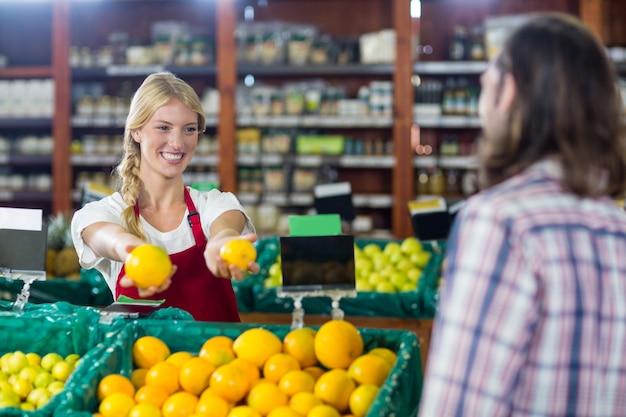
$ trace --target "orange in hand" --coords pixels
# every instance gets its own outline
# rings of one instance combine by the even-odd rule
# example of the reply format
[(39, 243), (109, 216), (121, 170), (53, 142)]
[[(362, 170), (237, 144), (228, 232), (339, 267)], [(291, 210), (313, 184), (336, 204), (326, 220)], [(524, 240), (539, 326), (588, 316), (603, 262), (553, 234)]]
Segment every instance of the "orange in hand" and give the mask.
[(223, 245), (220, 250), (220, 257), (225, 260), (228, 266), (234, 265), (243, 271), (247, 271), (249, 263), (256, 261), (257, 252), (252, 242), (244, 239), (233, 239)]
[(136, 247), (129, 253), (125, 261), (125, 272), (128, 277), (135, 282), (136, 286), (140, 288), (147, 288), (151, 286), (160, 286), (169, 276), (172, 269), (172, 264), (168, 254), (164, 249), (158, 246), (150, 244), (144, 244)]

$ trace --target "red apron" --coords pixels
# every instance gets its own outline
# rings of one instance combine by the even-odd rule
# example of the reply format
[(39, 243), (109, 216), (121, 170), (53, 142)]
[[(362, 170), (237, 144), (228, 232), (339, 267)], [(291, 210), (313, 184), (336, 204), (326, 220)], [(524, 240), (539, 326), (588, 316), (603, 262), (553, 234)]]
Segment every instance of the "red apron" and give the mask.
[[(237, 303), (231, 281), (227, 279), (215, 277), (206, 265), (203, 253), (207, 242), (202, 229), (199, 215), (186, 187), (185, 188), (185, 198), (189, 214), (188, 220), (194, 235), (196, 245), (181, 252), (169, 255), (171, 260), (178, 268), (172, 279), (171, 285), (167, 290), (146, 298), (153, 299), (166, 299), (162, 306), (179, 308), (188, 312), (198, 321), (225, 322), (240, 322)], [(119, 283), (120, 278), (126, 273), (123, 266), (116, 284), (116, 296), (124, 295), (136, 299), (140, 298), (136, 287), (122, 287)], [(137, 203), (134, 208), (136, 216), (139, 216), (139, 208)]]

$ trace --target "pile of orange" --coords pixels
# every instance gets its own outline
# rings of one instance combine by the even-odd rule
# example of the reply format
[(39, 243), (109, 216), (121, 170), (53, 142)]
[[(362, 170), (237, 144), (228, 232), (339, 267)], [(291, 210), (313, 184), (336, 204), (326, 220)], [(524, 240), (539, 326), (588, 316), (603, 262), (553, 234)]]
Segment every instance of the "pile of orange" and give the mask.
[(104, 377), (98, 385), (99, 416), (106, 417), (362, 417), (366, 415), (397, 359), (397, 354), (388, 348), (380, 347), (364, 352), (363, 340), (357, 328), (344, 320), (330, 320), (317, 329), (307, 328), (291, 330), (282, 340), (269, 330), (260, 327), (246, 330), (233, 340), (225, 336), (214, 336), (205, 341), (196, 354), (189, 352), (171, 352), (166, 343), (153, 336), (144, 336), (135, 341), (132, 351), (135, 368), (130, 376), (114, 374)]

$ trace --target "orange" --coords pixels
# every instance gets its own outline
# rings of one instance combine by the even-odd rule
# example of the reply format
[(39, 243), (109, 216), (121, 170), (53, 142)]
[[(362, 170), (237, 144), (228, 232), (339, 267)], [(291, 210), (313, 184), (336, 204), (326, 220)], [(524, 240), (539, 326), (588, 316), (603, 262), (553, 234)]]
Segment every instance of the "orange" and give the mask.
[(161, 409), (153, 404), (147, 403), (142, 404), (137, 404), (131, 408), (128, 414), (128, 417), (162, 417)]
[(263, 375), (266, 380), (276, 383), (288, 372), (294, 370), (300, 370), (300, 364), (294, 357), (286, 353), (275, 353), (268, 358), (263, 367)]
[(252, 242), (244, 239), (234, 239), (225, 243), (220, 249), (220, 256), (226, 262), (229, 267), (233, 265), (244, 271), (248, 271), (248, 263), (256, 261), (257, 252)]
[(315, 355), (314, 342), (316, 332), (313, 328), (305, 327), (291, 330), (283, 339), (283, 351), (295, 357), (303, 368), (317, 364), (317, 359)]
[(164, 388), (157, 386), (144, 385), (143, 387), (139, 388), (135, 394), (134, 398), (136, 403), (141, 404), (148, 403), (156, 406), (160, 408), (169, 396), (169, 394)]
[(325, 371), (325, 370), (318, 366), (310, 366), (312, 367), (307, 367), (303, 369), (305, 371), (312, 375), (316, 381)]
[(288, 372), (280, 378), (278, 385), (279, 388), (290, 397), (300, 392), (312, 392), (316, 381), (314, 377), (308, 372), (301, 370), (294, 370)]
[(237, 337), (233, 343), (233, 350), (238, 357), (245, 359), (253, 363), (257, 368), (262, 369), (265, 362), (271, 355), (282, 351), (282, 341), (275, 334), (268, 330), (260, 327), (246, 330)]
[(384, 358), (389, 363), (392, 368), (394, 367), (397, 360), (397, 354), (392, 350), (388, 348), (383, 347), (380, 347), (372, 349), (367, 353), (377, 355)]
[(166, 361), (171, 363), (179, 367), (186, 361), (194, 356), (194, 355), (187, 351), (179, 351), (171, 354), (165, 359)]
[(157, 337), (153, 336), (141, 336), (133, 343), (132, 352), (132, 356), (135, 367), (148, 369), (157, 363), (166, 360), (170, 355), (170, 350), (166, 343)]
[(151, 286), (159, 286), (169, 277), (172, 269), (172, 264), (169, 256), (165, 250), (158, 246), (150, 244), (143, 244), (136, 247), (127, 255), (124, 265), (126, 275), (140, 288), (147, 288)]
[(207, 390), (200, 397), (198, 402), (196, 406), (196, 413), (200, 414), (205, 417), (226, 417), (232, 406), (229, 402)]
[(233, 343), (233, 339), (227, 336), (223, 335), (217, 335), (211, 337), (207, 340), (206, 340), (201, 349), (201, 352), (204, 347), (214, 346), (222, 346), (232, 348)]
[(288, 396), (283, 392), (274, 384), (270, 382), (264, 382), (256, 385), (251, 389), (247, 396), (247, 404), (264, 416), (265, 416), (272, 410), (278, 407), (288, 405)]
[(130, 379), (120, 374), (109, 374), (102, 378), (98, 384), (97, 395), (98, 400), (101, 401), (106, 397), (116, 393), (124, 393), (132, 398), (135, 394), (135, 388)]
[(107, 396), (100, 402), (98, 410), (104, 417), (113, 417), (126, 416), (135, 404), (135, 402), (132, 397), (125, 393), (117, 392)]
[(240, 368), (229, 364), (225, 364), (217, 368), (213, 373), (210, 379), (210, 387), (214, 393), (232, 403), (236, 403), (245, 397), (250, 385), (246, 373)]
[(307, 415), (307, 417), (342, 417), (338, 410), (331, 406), (326, 404), (325, 404), (315, 406), (311, 409)]
[(356, 387), (355, 382), (351, 379), (346, 370), (342, 369), (333, 369), (323, 374), (316, 382), (313, 393), (325, 403), (333, 406), (340, 412), (346, 412), (348, 409), (350, 396)]
[(212, 374), (216, 368), (213, 364), (199, 357), (192, 357), (183, 363), (180, 368), (179, 377), (179, 382), (182, 389), (195, 395), (200, 395), (209, 385), (210, 379)]
[(282, 406), (275, 408), (271, 411), (268, 413), (267, 417), (302, 417), (302, 415), (288, 406)]
[(173, 364), (165, 361), (158, 363), (149, 369), (146, 375), (145, 380), (146, 385), (154, 386), (158, 386), (164, 389), (170, 395), (174, 393), (180, 389), (179, 380), (179, 368)]
[(391, 368), (387, 360), (380, 356), (372, 354), (364, 354), (355, 359), (350, 365), (348, 369), (348, 374), (353, 380), (359, 384), (372, 384), (379, 387), (382, 386), (390, 372)]
[(221, 345), (217, 344), (207, 346), (203, 346), (198, 356), (214, 365), (216, 367), (218, 367), (229, 362), (235, 358), (235, 354), (231, 347)]
[(186, 417), (194, 413), (198, 402), (197, 396), (187, 392), (182, 391), (173, 394), (166, 400), (162, 406), (162, 411), (163, 417)]
[(260, 413), (252, 408), (248, 406), (244, 405), (240, 405), (242, 406), (237, 406), (232, 409), (231, 410), (227, 416), (228, 417), (262, 417)]
[(308, 413), (314, 406), (323, 404), (322, 400), (316, 397), (312, 392), (300, 392), (292, 396), (289, 401), (289, 406), (304, 416), (306, 416)]
[(350, 396), (349, 401), (349, 406), (350, 410), (355, 417), (363, 417), (366, 415), (374, 401), (378, 393), (379, 388), (377, 386), (370, 384), (364, 384), (357, 387)]
[(141, 387), (145, 384), (145, 376), (148, 370), (149, 369), (143, 368), (135, 368), (131, 373), (131, 381), (135, 388), (137, 389)]
[(316, 356), (321, 364), (330, 369), (337, 368), (347, 369), (354, 359), (363, 354), (364, 345), (362, 337), (357, 328), (352, 324), (344, 320), (330, 320), (321, 325), (315, 336), (314, 345)]
[(260, 379), (260, 372), (258, 368), (253, 364), (247, 360), (242, 358), (234, 358), (229, 364), (234, 366), (239, 367), (244, 371), (247, 376), (247, 378), (251, 385)]

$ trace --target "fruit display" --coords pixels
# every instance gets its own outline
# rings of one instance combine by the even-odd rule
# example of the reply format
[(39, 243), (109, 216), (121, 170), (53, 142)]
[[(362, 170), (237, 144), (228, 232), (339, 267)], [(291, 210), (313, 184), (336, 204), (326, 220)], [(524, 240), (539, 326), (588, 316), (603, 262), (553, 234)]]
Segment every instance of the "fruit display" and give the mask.
[(31, 411), (40, 409), (46, 406), (53, 397), (64, 389), (66, 382), (73, 372), (80, 358), (79, 354), (71, 353), (64, 357), (57, 353), (53, 352), (48, 353), (43, 356), (34, 352), (25, 352), (18, 350), (5, 353), (0, 357), (0, 410), (9, 407), (19, 408), (25, 411)]
[(433, 318), (438, 307), (439, 297), (439, 293), (443, 283), (443, 270), (445, 267), (445, 250), (446, 246), (445, 242), (440, 244), (442, 249), (433, 254), (432, 262), (429, 263), (424, 270), (424, 278), (419, 286), (419, 294), (424, 312), (425, 315)]
[(342, 415), (349, 413), (356, 417), (365, 416), (397, 360), (397, 354), (388, 348), (380, 347), (365, 351), (363, 338), (356, 327), (344, 320), (332, 320), (322, 325), (318, 330), (308, 327), (291, 330), (282, 338), (268, 330), (260, 327), (247, 329), (235, 338), (219, 335), (210, 337), (200, 346), (197, 354), (186, 351), (172, 352), (167, 343), (158, 337), (147, 335), (136, 339), (132, 347), (133, 368), (130, 378), (118, 373), (106, 375), (98, 384), (98, 411), (104, 417), (144, 415), (138, 410), (151, 410), (149, 415), (168, 417), (194, 415), (211, 411), (210, 415), (226, 417), (237, 415), (236, 407), (247, 407), (251, 416), (286, 415), (307, 417), (314, 407), (324, 407), (330, 415)]
[[(396, 241), (361, 239), (355, 240), (354, 253), (354, 269), (356, 297), (343, 297), (340, 301), (340, 307), (347, 316), (415, 318), (433, 317), (433, 309), (425, 310), (422, 305), (423, 299), (422, 291), (430, 286), (431, 276), (440, 265), (446, 242), (434, 241), (420, 241), (412, 236), (405, 239)], [(247, 312), (282, 313), (292, 313), (294, 306), (293, 301), (278, 296), (278, 287), (283, 285), (283, 272), (289, 270), (281, 262), (279, 238), (269, 237), (257, 241), (259, 249), (258, 261), (260, 272), (240, 282), (238, 297)], [(305, 297), (301, 302), (306, 315), (331, 315), (331, 303), (329, 297)]]
[(50, 216), (47, 223), (47, 242), (46, 263), (45, 265), (47, 278), (64, 278), (76, 280), (80, 278), (81, 268), (79, 262), (78, 256), (73, 245), (70, 229), (70, 218), (62, 214)]
[[(399, 242), (391, 241), (381, 244), (371, 242), (361, 246), (354, 244), (354, 269), (356, 288), (358, 292), (374, 292), (389, 293), (415, 291), (424, 268), (430, 259), (432, 253), (426, 249), (419, 240), (413, 237), (409, 237)], [(321, 265), (289, 265), (293, 274), (305, 281), (325, 283), (328, 278), (322, 273), (326, 270)], [(262, 283), (267, 289), (282, 285), (282, 272), (288, 265), (281, 265), (280, 255), (277, 255), (274, 263), (269, 267), (267, 276)]]
[(130, 321), (110, 341), (111, 345), (84, 375), (81, 382), (70, 387), (71, 397), (81, 399), (67, 403), (55, 411), (55, 415), (72, 415), (78, 417), (134, 417), (213, 416), (232, 417), (249, 416), (254, 417), (377, 416), (408, 415), (416, 411), (421, 389), (421, 369), (417, 339), (413, 332), (400, 330), (360, 329), (344, 320), (331, 320), (319, 326), (292, 329), (288, 326), (165, 321), (139, 319)]

